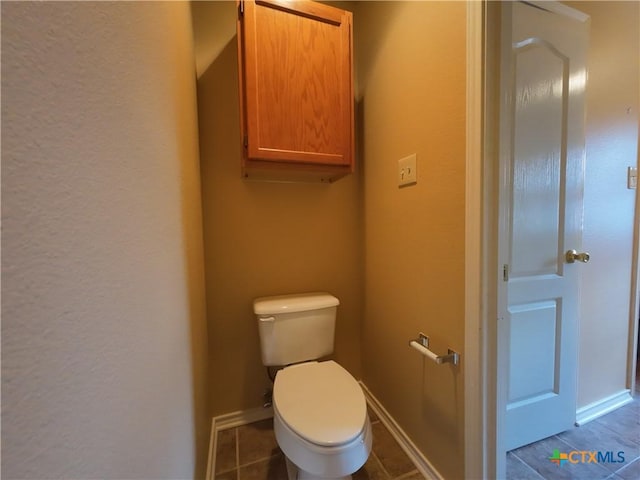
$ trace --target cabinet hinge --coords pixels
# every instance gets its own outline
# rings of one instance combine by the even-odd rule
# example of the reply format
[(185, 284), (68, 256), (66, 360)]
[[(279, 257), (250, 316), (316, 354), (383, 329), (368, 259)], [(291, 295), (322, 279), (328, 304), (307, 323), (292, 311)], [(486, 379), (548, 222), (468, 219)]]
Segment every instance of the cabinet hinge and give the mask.
[(509, 266), (508, 264), (504, 264), (503, 267), (503, 281), (507, 282), (509, 279)]
[(239, 0), (238, 5), (238, 14), (241, 18), (243, 16), (244, 12), (244, 0)]
[(246, 134), (244, 134), (243, 139), (243, 145), (246, 149), (248, 146), (248, 135)]

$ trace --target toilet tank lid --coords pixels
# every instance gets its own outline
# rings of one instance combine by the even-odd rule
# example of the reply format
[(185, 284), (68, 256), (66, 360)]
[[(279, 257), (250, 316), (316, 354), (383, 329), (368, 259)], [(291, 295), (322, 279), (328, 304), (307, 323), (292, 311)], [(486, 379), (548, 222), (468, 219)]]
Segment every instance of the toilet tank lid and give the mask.
[(339, 305), (339, 300), (331, 294), (324, 292), (311, 292), (313, 293), (292, 294), (258, 298), (254, 300), (254, 313), (260, 315), (270, 315), (313, 310), (332, 307)]

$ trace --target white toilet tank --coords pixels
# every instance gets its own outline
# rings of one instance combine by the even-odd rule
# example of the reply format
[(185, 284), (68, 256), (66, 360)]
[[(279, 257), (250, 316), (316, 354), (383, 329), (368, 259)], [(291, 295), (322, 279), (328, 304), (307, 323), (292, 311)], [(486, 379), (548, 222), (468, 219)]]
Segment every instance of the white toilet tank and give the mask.
[(266, 366), (282, 366), (320, 358), (333, 353), (336, 311), (339, 301), (336, 297), (324, 292), (313, 293), (284, 295), (254, 299), (254, 311), (258, 320), (262, 359), (262, 363)]

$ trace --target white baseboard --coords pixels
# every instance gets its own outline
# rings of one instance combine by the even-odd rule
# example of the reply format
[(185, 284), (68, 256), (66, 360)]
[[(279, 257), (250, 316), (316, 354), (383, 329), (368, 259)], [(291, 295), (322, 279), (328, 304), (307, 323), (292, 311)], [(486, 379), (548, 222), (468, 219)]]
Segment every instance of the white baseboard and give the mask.
[(273, 408), (254, 408), (247, 410), (234, 412), (213, 417), (212, 420), (209, 449), (207, 465), (206, 480), (214, 480), (214, 473), (216, 460), (217, 440), (217, 434), (219, 431), (244, 425), (267, 419), (273, 417)]
[(369, 390), (364, 383), (360, 382), (366, 398), (369, 405), (374, 412), (396, 440), (400, 446), (413, 462), (424, 477), (429, 480), (445, 480), (433, 465), (424, 456), (408, 436), (391, 416), (373, 394)]
[[(389, 431), (425, 478), (429, 480), (443, 480), (443, 478), (435, 468), (424, 456), (392, 417), (363, 383), (359, 382), (362, 388), (369, 406)], [(208, 460), (207, 467), (206, 480), (214, 480), (217, 435), (219, 431), (244, 425), (273, 417), (273, 408), (255, 408), (248, 410), (235, 412), (214, 417), (212, 421)]]
[(633, 401), (630, 391), (627, 389), (615, 394), (580, 408), (576, 412), (576, 425), (579, 426), (583, 425), (597, 418), (613, 411)]

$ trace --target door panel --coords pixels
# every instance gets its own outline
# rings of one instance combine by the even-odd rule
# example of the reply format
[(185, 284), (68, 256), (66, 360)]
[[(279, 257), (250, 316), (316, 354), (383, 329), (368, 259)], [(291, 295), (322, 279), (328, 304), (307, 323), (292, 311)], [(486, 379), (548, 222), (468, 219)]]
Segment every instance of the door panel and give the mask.
[(515, 93), (513, 159), (513, 202), (511, 276), (531, 276), (549, 274), (559, 274), (562, 265), (559, 261), (562, 243), (560, 239), (564, 229), (561, 218), (564, 185), (561, 180), (565, 157), (563, 142), (565, 136), (568, 72), (568, 60), (559, 56), (556, 51), (538, 39), (529, 39), (515, 46), (513, 56), (515, 75)]
[[(557, 353), (559, 349), (557, 332), (560, 322), (558, 316), (559, 311), (557, 301), (545, 301), (513, 306), (509, 308), (510, 318), (510, 344), (522, 347), (510, 350), (510, 369), (508, 398), (509, 406), (534, 402), (552, 395), (557, 395), (558, 363), (558, 357)], [(521, 373), (528, 372), (527, 376)]]
[(502, 322), (499, 326), (499, 361), (504, 363), (501, 371), (507, 383), (504, 394), (504, 441), (507, 451), (571, 428), (575, 420), (577, 340), (580, 264), (565, 264), (564, 251), (581, 248), (583, 170), (584, 160), (584, 105), (587, 17), (559, 4), (541, 3), (504, 2), (503, 9), (504, 35), (502, 47), (501, 83), (502, 99), (500, 118), (501, 141), (500, 152), (501, 189), (500, 260), (504, 275), (500, 282)]

